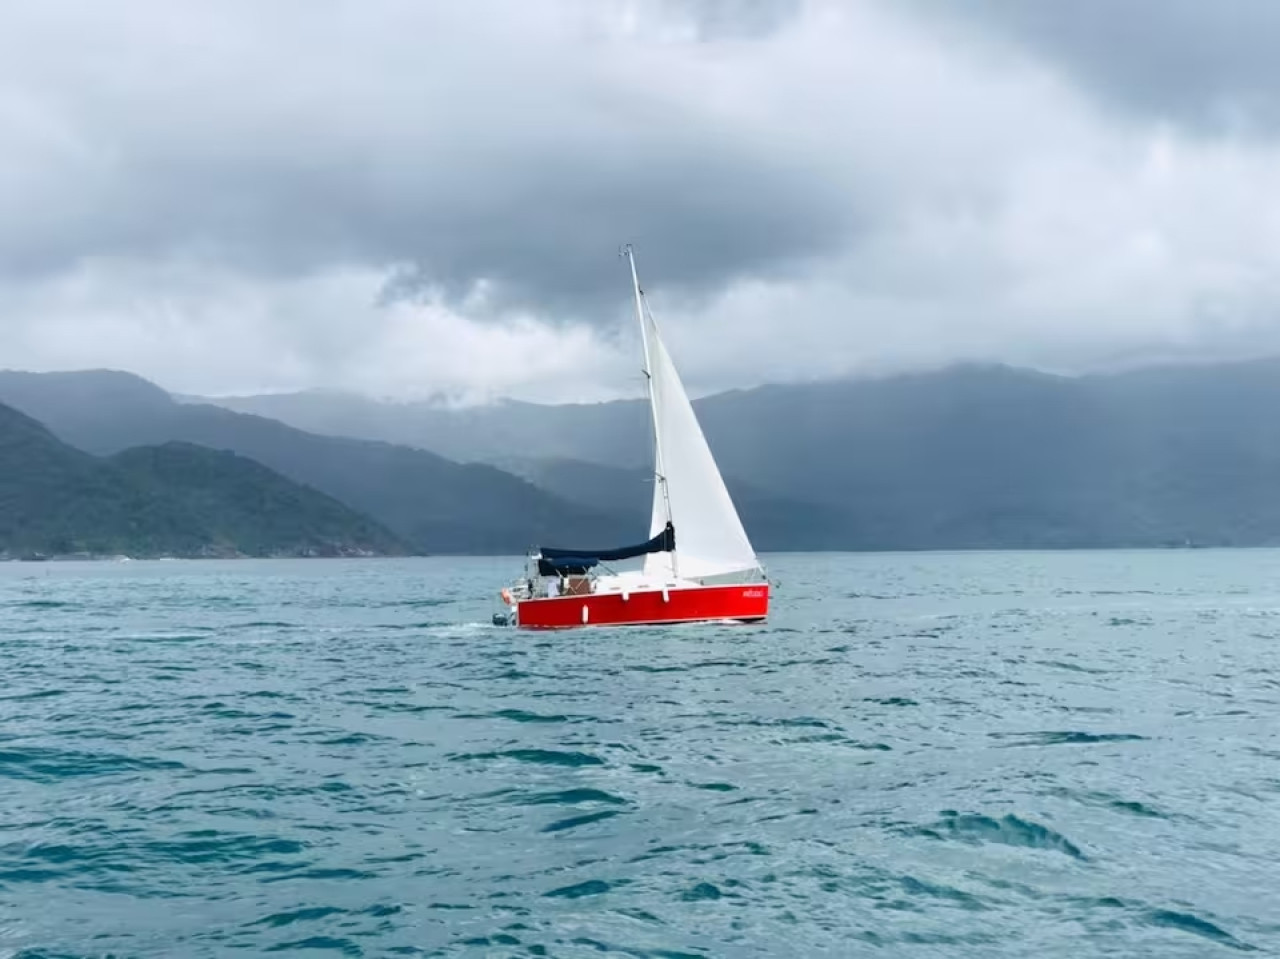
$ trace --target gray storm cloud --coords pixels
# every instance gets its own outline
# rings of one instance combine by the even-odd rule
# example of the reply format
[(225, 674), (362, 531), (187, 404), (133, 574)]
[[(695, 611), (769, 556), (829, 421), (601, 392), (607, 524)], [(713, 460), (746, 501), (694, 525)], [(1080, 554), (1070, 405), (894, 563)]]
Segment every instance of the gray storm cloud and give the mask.
[[(463, 4), (384, 0), (271, 3), (53, 0), (0, 7), (0, 344), (7, 367), (121, 366), (190, 392), (337, 385), (383, 393), (434, 392), (574, 399), (636, 386), (619, 243), (636, 243), (647, 288), (695, 390), (984, 358), (1073, 370), (1181, 356), (1255, 354), (1280, 348), (1280, 156), (1264, 122), (1275, 71), (1261, 53), (1269, 22), (1261, 4), (1241, 22), (1233, 5), (1152, 4), (957, 5), (879, 0), (484, 0)], [(1253, 117), (1249, 138), (1210, 118)]]
[(1260, 134), (1280, 129), (1280, 59), (1275, 50), (1280, 31), (1280, 5), (1262, 0), (1129, 0), (1119, 3), (1060, 2), (1026, 3), (979, 0), (958, 4), (940, 0), (906, 0), (906, 4), (929, 18), (944, 18), (968, 30), (991, 33), (1063, 70), (1104, 102), (1144, 116), (1164, 118), (1206, 133)]
[[(289, 275), (353, 264), (396, 269), (398, 290), (414, 284), (461, 300), (481, 281), (506, 302), (556, 313), (589, 313), (608, 284), (607, 256), (626, 240), (660, 251), (649, 265), (664, 282), (697, 293), (754, 272), (767, 273), (840, 242), (848, 226), (847, 205), (816, 163), (778, 148), (765, 130), (736, 124), (683, 89), (703, 79), (686, 64), (664, 77), (626, 36), (596, 35), (557, 21), (584, 5), (547, 3), (544, 23), (508, 4), (480, 3), (472, 16), (395, 2), (261, 5), (238, 2), (185, 5), (204, 16), (146, 15), (159, 6), (132, 0), (123, 25), (95, 5), (59, 2), (9, 14), (3, 56), (17, 82), (8, 85), (5, 166), (16, 183), (0, 233), (0, 268), (9, 275), (55, 272), (83, 258), (193, 256), (250, 274)], [(757, 22), (754, 5), (698, 4), (691, 12), (720, 30), (730, 21)]]

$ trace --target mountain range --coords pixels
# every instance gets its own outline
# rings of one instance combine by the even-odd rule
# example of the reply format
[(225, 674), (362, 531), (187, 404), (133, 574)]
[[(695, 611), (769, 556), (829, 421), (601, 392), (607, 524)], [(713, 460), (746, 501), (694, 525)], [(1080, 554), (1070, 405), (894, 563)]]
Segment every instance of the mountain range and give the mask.
[[(694, 404), (753, 542), (761, 550), (1267, 545), (1280, 543), (1280, 383), (1280, 359), (1068, 377), (1000, 366), (969, 366), (880, 378), (769, 386), (705, 397)], [(328, 391), (224, 398), (175, 397), (129, 374), (96, 371), (53, 374), (0, 373), (0, 399), (39, 419), (63, 440), (90, 453), (112, 455), (130, 447), (176, 441), (234, 452), (365, 514), (419, 552), (518, 552), (535, 543), (583, 545), (629, 542), (646, 533), (651, 488), (648, 407), (640, 401), (552, 406), (512, 402), (455, 410), (428, 403), (391, 403)]]
[(258, 463), (292, 481), (310, 487), (377, 521), (418, 553), (516, 553), (550, 537), (572, 538), (634, 536), (635, 530), (623, 530), (615, 517), (571, 503), (491, 465), (457, 463), (425, 450), (368, 440), (312, 434), (264, 417), (239, 413), (210, 404), (177, 402), (162, 389), (138, 377), (109, 370), (44, 374), (4, 371), (0, 373), (0, 399), (41, 422), (64, 441), (86, 452), (109, 456), (133, 447), (179, 442), (235, 453)]
[(386, 529), (317, 491), (286, 480), (257, 463), (235, 455), (182, 443), (130, 449), (108, 458), (94, 457), (59, 440), (41, 424), (7, 405), (0, 405), (0, 556), (15, 558), (73, 554), (147, 556), (384, 555), (406, 553), (408, 548)]
[[(1260, 545), (1280, 541), (1280, 358), (1245, 362), (1157, 367), (1107, 374), (1060, 376), (996, 365), (968, 365), (909, 375), (764, 387), (709, 396), (694, 403), (705, 431), (751, 533), (766, 532), (771, 549), (1031, 548), (1186, 545)], [(535, 482), (603, 509), (633, 509), (637, 471), (647, 471), (650, 439), (645, 404), (639, 401), (557, 406), (511, 403), (453, 411), (429, 404), (387, 403), (323, 392), (219, 399), (229, 407), (275, 416), (311, 430), (370, 436), (515, 468)], [(747, 515), (763, 497), (768, 499), (772, 521)], [(598, 467), (631, 471), (631, 479), (605, 479)]]

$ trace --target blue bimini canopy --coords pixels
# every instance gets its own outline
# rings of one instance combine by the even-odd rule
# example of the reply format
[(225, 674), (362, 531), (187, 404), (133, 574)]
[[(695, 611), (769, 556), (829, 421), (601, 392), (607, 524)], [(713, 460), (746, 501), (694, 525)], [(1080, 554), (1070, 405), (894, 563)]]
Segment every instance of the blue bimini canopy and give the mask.
[(663, 530), (649, 541), (631, 546), (602, 550), (592, 550), (545, 547), (540, 550), (539, 573), (544, 576), (565, 574), (580, 575), (600, 562), (620, 561), (656, 552), (669, 552), (675, 550), (675, 535), (673, 526), (669, 521)]
[(567, 556), (554, 559), (540, 558), (538, 562), (539, 574), (543, 576), (566, 575), (584, 575), (587, 570), (597, 565), (599, 561), (593, 557)]

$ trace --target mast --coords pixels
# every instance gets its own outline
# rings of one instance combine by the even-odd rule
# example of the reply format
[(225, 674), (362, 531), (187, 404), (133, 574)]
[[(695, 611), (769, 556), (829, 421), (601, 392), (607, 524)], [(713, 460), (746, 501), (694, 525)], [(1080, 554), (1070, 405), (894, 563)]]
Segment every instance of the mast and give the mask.
[[(649, 399), (654, 436), (654, 459), (655, 482), (659, 483), (667, 523), (673, 524), (670, 499), (663, 459), (660, 425), (651, 367), (650, 347), (642, 292), (639, 283), (632, 244), (627, 243), (624, 248), (624, 253), (628, 259), (632, 276), (636, 315), (641, 331), (644, 356), (644, 372)], [(673, 549), (671, 556), (672, 574), (676, 575), (676, 555)]]

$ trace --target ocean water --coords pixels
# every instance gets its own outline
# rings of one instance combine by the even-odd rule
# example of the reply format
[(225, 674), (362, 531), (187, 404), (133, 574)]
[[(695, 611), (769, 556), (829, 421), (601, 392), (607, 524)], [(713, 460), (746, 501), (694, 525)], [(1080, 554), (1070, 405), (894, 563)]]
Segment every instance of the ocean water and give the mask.
[(0, 957), (374, 956), (739, 957), (771, 956), (1200, 957), (1247, 951), (1280, 956), (1280, 551), (777, 556), (769, 560), (779, 588), (769, 624), (531, 634), (489, 626), (493, 595), (519, 562), (488, 559), (0, 565)]

